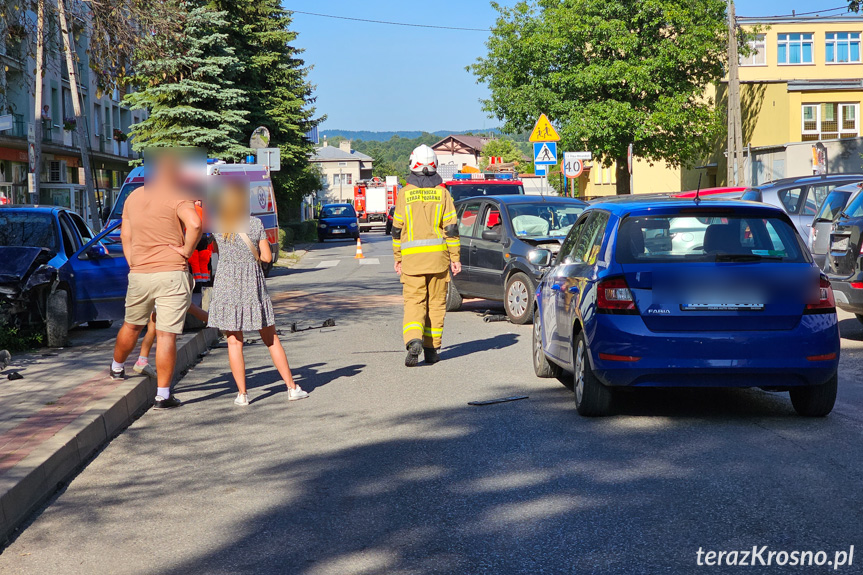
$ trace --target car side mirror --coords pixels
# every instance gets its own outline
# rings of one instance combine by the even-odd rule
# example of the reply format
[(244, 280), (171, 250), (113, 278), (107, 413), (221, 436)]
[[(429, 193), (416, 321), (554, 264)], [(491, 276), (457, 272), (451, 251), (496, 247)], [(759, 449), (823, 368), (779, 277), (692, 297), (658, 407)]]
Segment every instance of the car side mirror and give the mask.
[(95, 244), (86, 250), (86, 254), (89, 259), (99, 259), (109, 256), (108, 251), (103, 245), (99, 244)]
[(486, 241), (490, 241), (499, 242), (502, 236), (500, 229), (498, 228), (497, 230), (491, 229), (486, 229), (482, 231), (481, 238)]
[(551, 265), (552, 253), (546, 249), (534, 249), (528, 255), (528, 260), (530, 263), (539, 267), (547, 267)]

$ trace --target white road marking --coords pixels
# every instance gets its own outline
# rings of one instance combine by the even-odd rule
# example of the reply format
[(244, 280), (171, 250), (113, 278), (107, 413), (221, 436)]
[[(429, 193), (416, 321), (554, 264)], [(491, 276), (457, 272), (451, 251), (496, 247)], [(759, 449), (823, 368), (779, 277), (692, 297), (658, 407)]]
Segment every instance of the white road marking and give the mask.
[(337, 266), (339, 264), (339, 260), (327, 260), (319, 262), (316, 268), (328, 268)]
[(379, 259), (377, 258), (369, 258), (365, 259), (360, 259), (359, 261), (359, 265), (379, 265), (380, 263)]

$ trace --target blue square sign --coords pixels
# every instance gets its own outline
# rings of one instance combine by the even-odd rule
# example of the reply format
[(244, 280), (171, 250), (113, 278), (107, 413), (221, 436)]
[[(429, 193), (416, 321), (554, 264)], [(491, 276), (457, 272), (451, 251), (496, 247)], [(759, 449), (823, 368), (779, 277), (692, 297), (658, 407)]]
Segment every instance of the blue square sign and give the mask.
[(534, 142), (534, 163), (544, 165), (553, 165), (558, 163), (557, 154), (557, 142)]

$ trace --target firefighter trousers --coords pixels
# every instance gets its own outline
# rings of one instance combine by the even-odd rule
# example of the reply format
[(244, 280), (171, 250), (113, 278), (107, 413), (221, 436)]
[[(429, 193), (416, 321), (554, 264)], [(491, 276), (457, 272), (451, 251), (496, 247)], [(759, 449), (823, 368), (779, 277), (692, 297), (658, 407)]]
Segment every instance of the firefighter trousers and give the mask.
[(422, 339), (424, 347), (439, 349), (441, 344), (446, 308), (446, 297), (449, 271), (436, 274), (408, 275), (402, 274), (401, 279), (403, 286), (404, 311), (403, 334), (405, 344), (413, 340)]

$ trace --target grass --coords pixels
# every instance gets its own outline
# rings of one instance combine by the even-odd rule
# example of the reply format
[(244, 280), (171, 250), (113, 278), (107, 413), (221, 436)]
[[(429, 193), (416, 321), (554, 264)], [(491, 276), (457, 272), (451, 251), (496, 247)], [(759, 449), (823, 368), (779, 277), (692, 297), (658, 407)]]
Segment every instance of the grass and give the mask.
[(294, 251), (290, 251), (290, 252), (281, 249), (278, 261), (275, 265), (279, 267), (292, 267), (300, 261), (302, 256)]
[(27, 351), (44, 346), (44, 338), (43, 334), (34, 330), (25, 329), (0, 325), (0, 349), (4, 349), (13, 352)]

